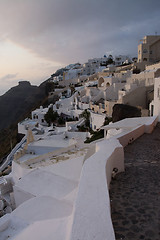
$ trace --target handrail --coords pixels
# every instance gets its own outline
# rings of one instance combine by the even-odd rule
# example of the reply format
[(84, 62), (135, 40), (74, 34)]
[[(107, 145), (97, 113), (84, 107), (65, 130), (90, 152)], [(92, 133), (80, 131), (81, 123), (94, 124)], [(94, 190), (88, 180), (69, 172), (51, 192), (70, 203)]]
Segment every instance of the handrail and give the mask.
[(16, 152), (26, 140), (26, 136), (24, 136), (20, 142), (15, 146), (7, 157), (5, 162), (0, 166), (0, 171), (3, 171), (8, 165), (12, 160), (13, 157)]

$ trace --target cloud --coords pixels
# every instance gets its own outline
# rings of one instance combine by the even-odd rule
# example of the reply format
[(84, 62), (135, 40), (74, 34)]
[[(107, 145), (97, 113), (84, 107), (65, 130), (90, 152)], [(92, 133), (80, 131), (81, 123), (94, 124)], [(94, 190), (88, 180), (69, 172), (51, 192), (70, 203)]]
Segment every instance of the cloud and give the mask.
[(9, 82), (16, 78), (18, 74), (19, 73), (14, 73), (16, 74), (8, 74), (0, 78), (0, 79), (1, 82), (6, 81), (4, 82)]
[(159, 29), (160, 19), (159, 15), (160, 1), (141, 0), (130, 1), (126, 0), (71, 0), (13, 0), (1, 1), (0, 30), (1, 39), (9, 39), (14, 42), (42, 57), (49, 60), (59, 62), (63, 65), (73, 62), (80, 61), (82, 62), (91, 57), (101, 56), (107, 52), (112, 52), (115, 54), (123, 53), (136, 54), (138, 41), (142, 37), (147, 34), (153, 34)]
[(0, 87), (0, 95), (4, 94), (8, 88), (10, 88), (11, 85), (17, 85), (17, 81), (18, 83), (17, 79), (18, 73), (14, 73), (16, 74), (8, 74), (4, 76), (3, 75), (0, 79), (0, 84), (1, 82)]

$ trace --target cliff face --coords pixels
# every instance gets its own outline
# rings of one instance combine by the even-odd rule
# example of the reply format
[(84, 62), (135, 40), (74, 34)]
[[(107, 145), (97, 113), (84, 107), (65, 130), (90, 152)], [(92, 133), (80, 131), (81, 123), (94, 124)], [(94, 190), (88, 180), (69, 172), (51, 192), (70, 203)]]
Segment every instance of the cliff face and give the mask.
[(12, 124), (16, 124), (25, 117), (26, 117), (26, 114), (30, 112), (33, 108), (37, 106), (39, 102), (43, 100), (45, 96), (45, 90), (36, 86), (32, 86), (29, 82), (25, 81), (23, 82), (19, 82), (19, 85), (12, 88), (4, 94), (5, 95), (0, 96), (0, 130), (7, 128)]
[(23, 82), (19, 82), (19, 85), (12, 88), (4, 94), (5, 95), (0, 96), (0, 163), (1, 163), (3, 159), (1, 158), (3, 157), (11, 151), (11, 143), (13, 148), (19, 139), (20, 141), (19, 136), (17, 130), (17, 123), (27, 117), (32, 110), (37, 107), (39, 107), (45, 98), (45, 83), (43, 87), (32, 86), (29, 82), (25, 81), (21, 81)]

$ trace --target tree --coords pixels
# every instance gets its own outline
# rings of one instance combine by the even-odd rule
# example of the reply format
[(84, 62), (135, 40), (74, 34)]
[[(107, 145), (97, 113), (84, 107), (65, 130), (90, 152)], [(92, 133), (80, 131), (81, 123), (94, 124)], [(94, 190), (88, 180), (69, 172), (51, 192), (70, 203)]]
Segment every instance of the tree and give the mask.
[(109, 117), (106, 116), (103, 124), (104, 126), (109, 124), (112, 120), (112, 119), (113, 118)]
[(82, 115), (85, 119), (85, 123), (86, 127), (90, 127), (90, 113), (89, 110), (88, 112), (86, 108), (82, 113)]
[(61, 125), (64, 125), (65, 123), (65, 119), (64, 121), (63, 117), (60, 116), (58, 119), (58, 123)]
[(107, 66), (108, 64), (112, 64), (113, 63), (113, 59), (111, 58), (109, 58), (107, 62)]
[(49, 108), (47, 113), (45, 114), (44, 118), (46, 122), (50, 125), (52, 125), (50, 124), (57, 120), (58, 116), (58, 113), (53, 111), (53, 109), (51, 108)]

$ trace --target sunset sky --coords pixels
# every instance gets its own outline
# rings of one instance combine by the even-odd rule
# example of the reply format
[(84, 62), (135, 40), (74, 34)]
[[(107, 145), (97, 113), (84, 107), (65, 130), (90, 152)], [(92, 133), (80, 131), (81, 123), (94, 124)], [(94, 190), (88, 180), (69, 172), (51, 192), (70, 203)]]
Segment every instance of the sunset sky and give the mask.
[(107, 55), (111, 54), (114, 56), (120, 54), (127, 54), (133, 57), (137, 55), (137, 49), (138, 41), (146, 35), (154, 35), (156, 31), (160, 36), (160, 1), (158, 0), (72, 0), (0, 0), (0, 96), (11, 87), (17, 84), (19, 80), (28, 80), (33, 84), (38, 85), (47, 78), (59, 68), (71, 63), (79, 62), (84, 63), (88, 58), (101, 57), (105, 54)]

